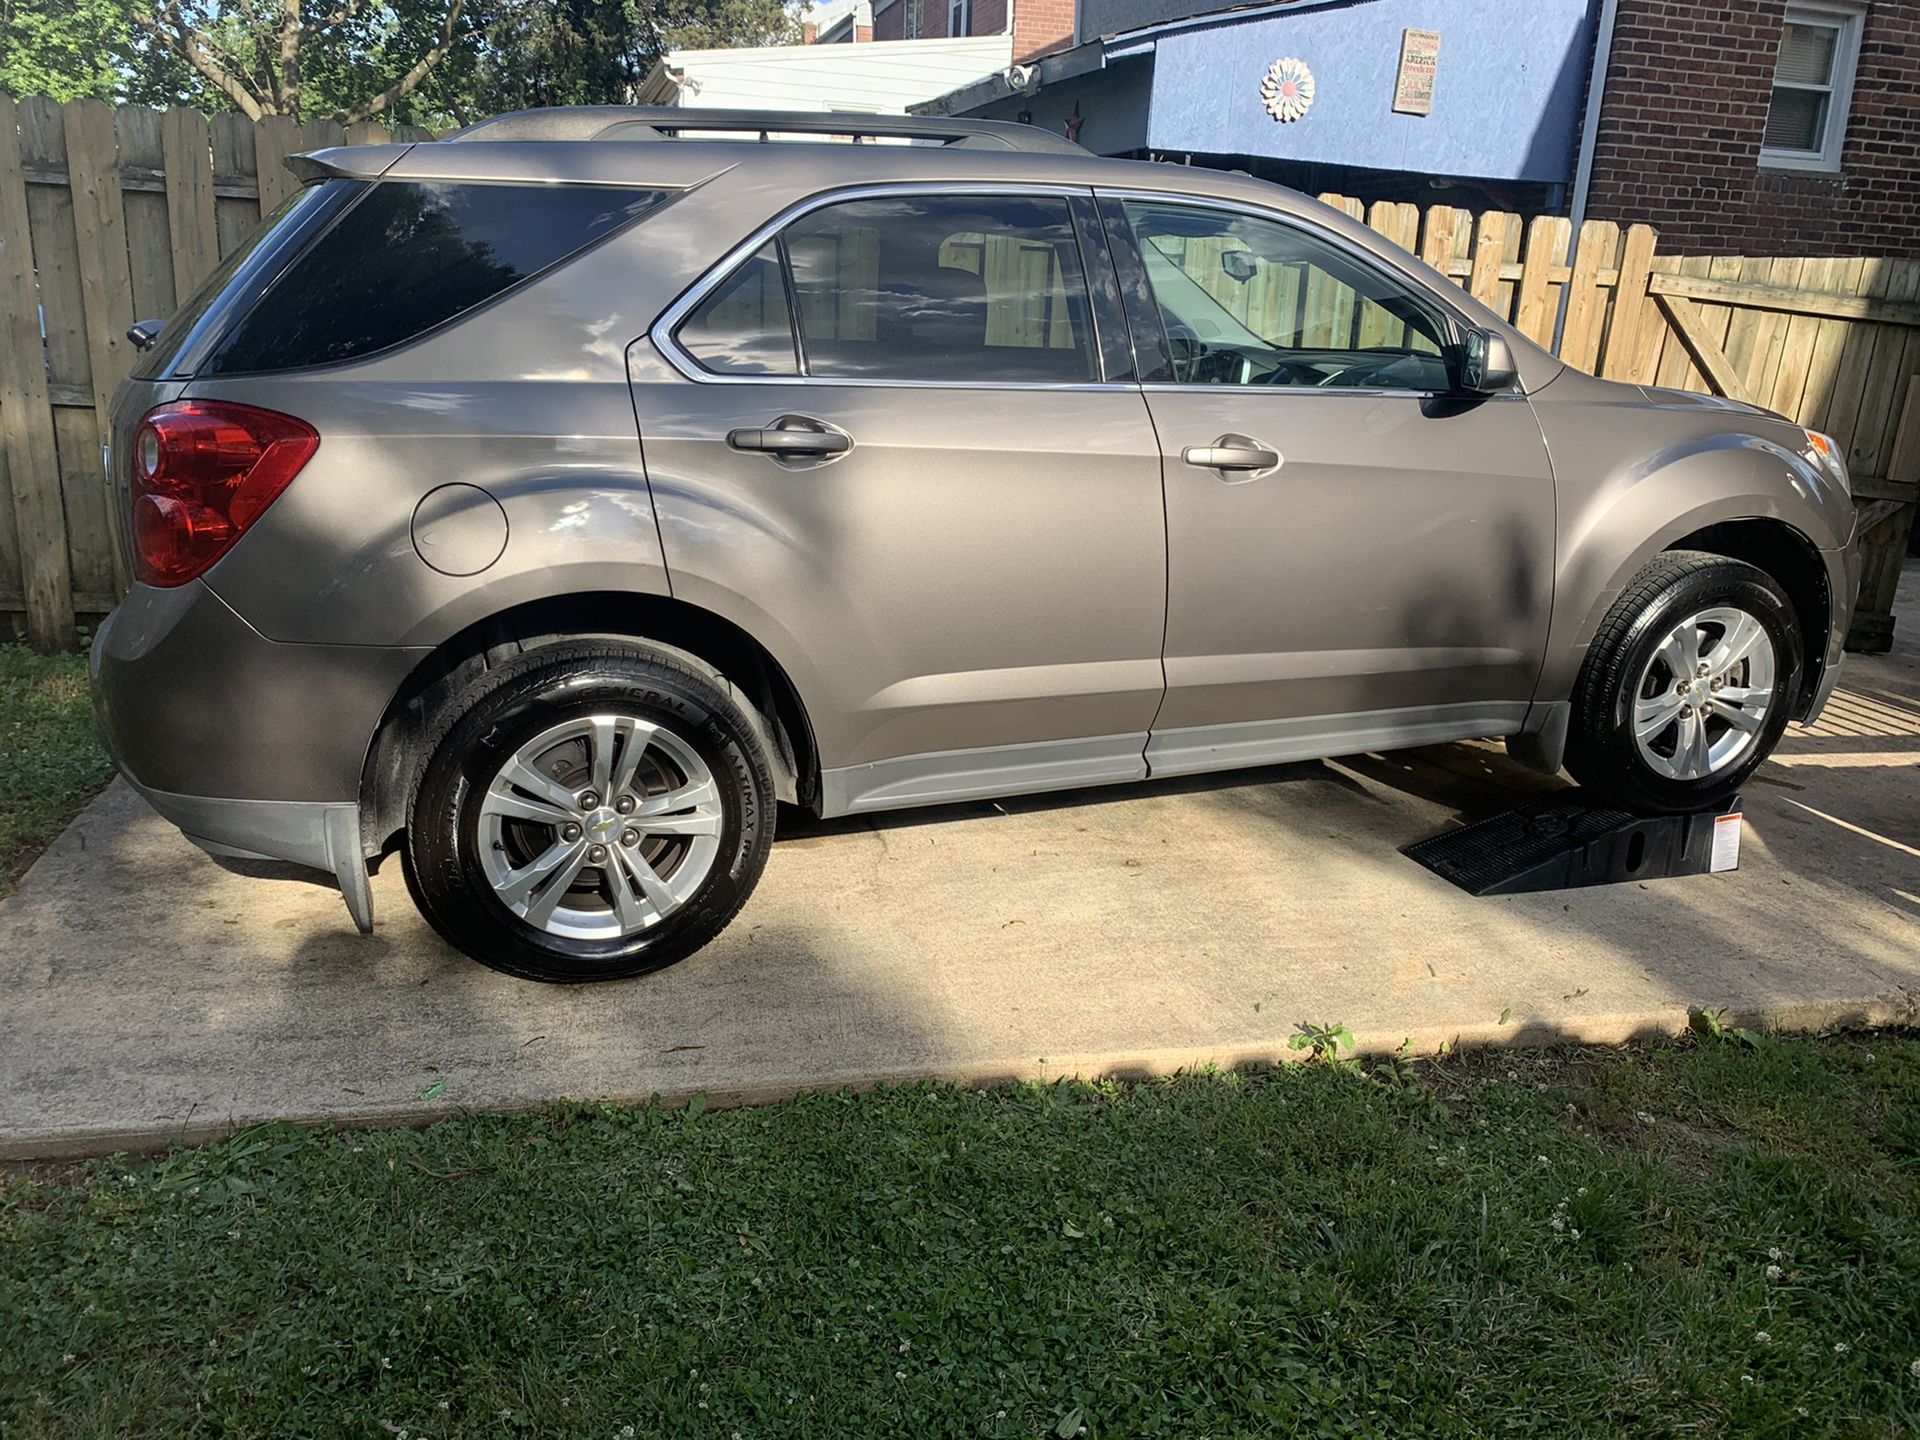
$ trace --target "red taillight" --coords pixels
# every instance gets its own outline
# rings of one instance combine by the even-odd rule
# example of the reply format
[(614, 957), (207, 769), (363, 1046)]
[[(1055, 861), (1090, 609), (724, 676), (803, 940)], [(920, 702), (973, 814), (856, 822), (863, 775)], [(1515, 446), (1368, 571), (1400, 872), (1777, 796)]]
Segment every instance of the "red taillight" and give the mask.
[(154, 409), (137, 426), (130, 448), (133, 547), (137, 580), (158, 587), (179, 586), (206, 572), (282, 492), (319, 446), (318, 432), (299, 419), (247, 405), (212, 401), (181, 401)]

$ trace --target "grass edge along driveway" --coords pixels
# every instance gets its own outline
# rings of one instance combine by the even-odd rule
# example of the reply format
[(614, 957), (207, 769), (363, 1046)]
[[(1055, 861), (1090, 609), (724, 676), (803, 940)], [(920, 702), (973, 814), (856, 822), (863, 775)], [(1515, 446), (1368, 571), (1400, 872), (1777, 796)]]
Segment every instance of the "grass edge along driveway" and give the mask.
[(1130, 1084), (905, 1089), (809, 1096), (753, 1110), (582, 1105), (511, 1117), (463, 1116), (416, 1130), (328, 1133), (273, 1126), (150, 1160), (105, 1160), (11, 1176), (0, 1193), (0, 1435), (234, 1435), (1168, 1436), (1481, 1434), (1896, 1435), (1920, 1432), (1920, 1035), (1890, 1032), (1811, 1038), (1685, 1040), (1651, 1050), (1511, 1052), (1364, 1067), (1321, 1063)]
[(0, 896), (43, 848), (111, 777), (112, 768), (94, 733), (89, 702), (86, 656), (74, 654), (41, 655), (19, 644), (0, 644)]

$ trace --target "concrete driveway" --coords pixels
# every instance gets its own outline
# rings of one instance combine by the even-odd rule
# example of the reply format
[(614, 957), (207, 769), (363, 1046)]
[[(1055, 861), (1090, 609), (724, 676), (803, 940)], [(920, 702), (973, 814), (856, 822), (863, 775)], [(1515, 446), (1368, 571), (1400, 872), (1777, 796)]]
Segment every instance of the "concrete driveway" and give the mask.
[(266, 1119), (388, 1120), (573, 1097), (767, 1097), (803, 1088), (929, 1076), (974, 1080), (1142, 1072), (1283, 1057), (1300, 1022), (1346, 1022), (1368, 1050), (1501, 1041), (1610, 1040), (1683, 1028), (1690, 1010), (1708, 1004), (1788, 1027), (1912, 1018), (1920, 985), (1920, 568), (1909, 565), (1899, 652), (1850, 662), (1843, 688), (1819, 728), (1795, 732), (1748, 790), (1742, 868), (1734, 874), (1505, 899), (1471, 899), (1397, 854), (1398, 846), (1551, 786), (1481, 744), (808, 826), (779, 840), (759, 892), (720, 943), (671, 971), (635, 982), (564, 990), (512, 981), (464, 960), (433, 937), (411, 908), (394, 863), (375, 880), (378, 934), (358, 938), (332, 891), (230, 878), (118, 786), (103, 794), (0, 904), (0, 1156), (47, 1155), (152, 1146)]

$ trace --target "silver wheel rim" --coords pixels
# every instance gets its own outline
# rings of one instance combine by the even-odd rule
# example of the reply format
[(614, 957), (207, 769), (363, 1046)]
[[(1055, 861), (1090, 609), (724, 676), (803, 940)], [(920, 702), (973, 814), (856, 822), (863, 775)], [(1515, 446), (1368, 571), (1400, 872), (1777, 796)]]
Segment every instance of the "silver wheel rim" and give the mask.
[(1632, 718), (1634, 738), (1640, 758), (1659, 775), (1684, 782), (1706, 779), (1739, 763), (1757, 743), (1772, 705), (1777, 663), (1774, 647), (1762, 622), (1743, 609), (1722, 606), (1695, 613), (1673, 627), (1657, 647), (1636, 688)]
[(482, 797), (478, 826), (479, 857), (487, 880), (502, 904), (534, 928), (561, 938), (599, 941), (625, 939), (657, 925), (687, 903), (709, 875), (718, 854), (723, 820), (718, 784), (706, 763), (684, 739), (662, 726), (631, 715), (597, 714), (556, 724), (521, 746), (501, 765)]

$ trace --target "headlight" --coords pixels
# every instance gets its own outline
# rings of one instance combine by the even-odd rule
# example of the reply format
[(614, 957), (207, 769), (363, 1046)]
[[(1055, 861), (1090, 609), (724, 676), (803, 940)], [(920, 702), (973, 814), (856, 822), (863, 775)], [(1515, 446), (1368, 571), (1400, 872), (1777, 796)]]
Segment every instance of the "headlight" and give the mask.
[(1805, 428), (1804, 434), (1808, 443), (1808, 456), (1850, 494), (1850, 477), (1839, 446), (1833, 438), (1823, 433)]

